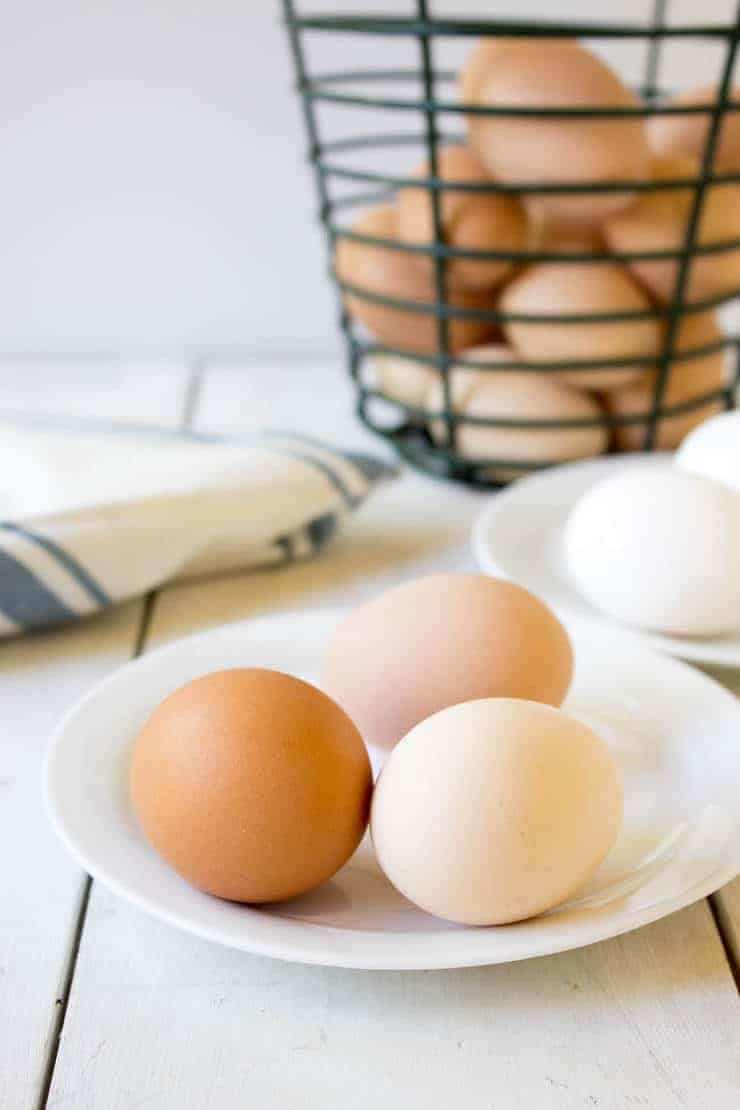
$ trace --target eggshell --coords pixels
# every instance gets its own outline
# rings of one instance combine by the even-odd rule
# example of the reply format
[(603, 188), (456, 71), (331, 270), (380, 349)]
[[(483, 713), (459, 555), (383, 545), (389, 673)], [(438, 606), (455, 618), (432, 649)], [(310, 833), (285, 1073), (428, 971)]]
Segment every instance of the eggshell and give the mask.
[(370, 376), (374, 385), (378, 388), (390, 399), (402, 405), (420, 409), (425, 407), (428, 393), (439, 375), (433, 365), (393, 355), (375, 355), (368, 362)]
[[(722, 388), (725, 383), (724, 354), (721, 349), (711, 353), (672, 362), (661, 406), (663, 409), (680, 405)], [(637, 381), (604, 394), (603, 401), (609, 413), (617, 416), (640, 415), (646, 418), (652, 408), (657, 372), (650, 372)], [(720, 399), (703, 403), (697, 408), (671, 416), (660, 417), (655, 446), (661, 449), (675, 448), (692, 429), (724, 406)], [(680, 323), (676, 340), (676, 350), (683, 353), (721, 340), (722, 335), (713, 312), (686, 314)], [(646, 431), (646, 420), (614, 427), (614, 436), (617, 449), (628, 451), (640, 449), (644, 443)]]
[[(504, 324), (504, 331), (510, 343), (525, 361), (532, 363), (558, 361), (600, 361), (635, 358), (652, 359), (658, 355), (661, 332), (659, 322), (653, 318), (608, 322), (557, 323), (557, 317), (565, 315), (643, 311), (651, 307), (646, 295), (622, 267), (608, 262), (594, 263), (563, 262), (534, 265), (524, 271), (502, 290), (499, 308), (508, 313), (553, 316), (553, 323), (508, 322)], [(636, 379), (644, 373), (644, 367), (634, 367), (563, 371), (557, 373), (563, 380), (585, 388), (610, 389)]]
[[(643, 118), (589, 118), (497, 117), (469, 116), (468, 121), (471, 144), (494, 177), (508, 183), (577, 184), (641, 180), (648, 168), (648, 148)], [(639, 102), (605, 63), (573, 40), (536, 40), (511, 38), (495, 54), (485, 75), (478, 79), (476, 65), (474, 103), (487, 107), (564, 108), (632, 107)], [(611, 193), (529, 194), (534, 209), (555, 220), (594, 224), (626, 205), (632, 195), (628, 192)]]
[[(665, 114), (651, 117), (648, 122), (648, 136), (651, 147), (659, 154), (693, 158), (699, 162), (703, 159), (711, 118), (711, 113), (693, 114)], [(715, 150), (714, 167), (715, 172), (730, 173), (740, 172), (740, 112), (727, 111), (721, 121), (718, 144)], [(718, 86), (705, 86), (682, 94), (668, 102), (673, 106), (713, 105), (718, 95)], [(730, 99), (740, 99), (740, 87), (736, 86), (730, 93)]]
[(368, 757), (360, 735), (345, 713), (321, 691), (298, 679), (271, 670), (239, 669), (211, 673), (186, 684), (163, 701), (140, 731), (132, 758), (130, 778), (132, 802), (147, 838), (168, 863), (194, 886), (225, 899), (256, 903), (286, 899), (311, 889), (333, 875), (354, 852), (366, 827), (372, 779)]
[[(594, 397), (550, 375), (512, 371), (491, 372), (466, 368), (463, 360), (451, 368), (450, 377), (453, 408), (462, 415), (491, 420), (511, 419), (549, 421), (553, 424), (574, 419), (598, 421), (603, 412)], [(545, 464), (598, 455), (606, 450), (609, 436), (605, 426), (566, 428), (558, 427), (524, 428), (488, 426), (461, 422), (457, 426), (456, 453), (463, 458)], [(462, 358), (491, 363), (515, 361), (514, 351), (504, 347), (483, 347), (467, 352)], [(443, 412), (444, 397), (441, 379), (436, 379), (427, 396), (427, 407), (432, 412)], [(497, 466), (489, 470), (492, 480), (508, 481), (527, 473), (527, 468)], [(443, 420), (431, 420), (430, 433), (437, 443), (446, 443), (447, 425)]]
[(713, 417), (705, 421), (687, 436), (676, 455), (675, 463), (683, 470), (721, 482), (733, 490), (740, 492), (740, 410), (733, 410)]
[[(373, 246), (345, 239), (339, 239), (335, 255), (335, 269), (341, 279), (379, 295), (429, 303), (437, 302), (433, 279), (408, 255), (392, 249)], [(431, 314), (374, 303), (351, 293), (345, 293), (344, 298), (348, 311), (380, 341), (394, 347), (419, 353), (435, 353), (438, 348), (437, 318)], [(457, 351), (484, 341), (496, 332), (496, 327), (476, 320), (452, 319), (449, 324), (449, 342), (451, 351)], [(352, 228), (359, 233), (390, 239), (398, 239), (396, 211), (390, 207), (379, 207), (366, 212)], [(449, 289), (448, 302), (458, 308), (490, 309), (488, 295), (460, 289)]]
[(539, 229), (534, 248), (549, 253), (579, 253), (604, 254), (606, 245), (601, 228), (581, 226), (577, 227), (572, 227), (566, 224), (543, 224)]
[[(478, 40), (470, 52), (466, 61), (459, 74), (458, 82), (459, 100), (465, 104), (472, 104), (476, 102), (478, 90), (483, 80), (487, 77), (495, 63), (498, 54), (506, 49), (511, 40), (506, 38), (486, 37)], [(528, 38), (534, 49), (540, 43), (548, 41), (544, 39)]]
[(566, 563), (575, 586), (593, 605), (620, 621), (637, 627), (676, 635), (699, 636), (726, 633), (740, 626), (740, 498), (720, 483), (684, 472), (675, 466), (653, 464), (638, 468), (632, 467), (590, 488), (575, 505), (566, 524), (564, 547)]
[(438, 574), (403, 583), (348, 614), (332, 636), (322, 665), (322, 686), (355, 720), (367, 742), (388, 749), (418, 722), (448, 705), (481, 697), (512, 696), (559, 705), (571, 682), (573, 659), (569, 638), (559, 621), (544, 603), (514, 583), (474, 574)]
[(447, 708), (416, 726), (391, 753), (375, 789), (371, 812), (371, 831), (379, 865), (396, 888), (419, 907), (448, 920), (471, 925), (495, 925), (529, 918), (565, 901), (594, 873), (615, 842), (622, 821), (622, 792), (616, 765), (607, 747), (587, 726), (555, 708), (506, 698), (478, 700)]
[[(520, 251), (526, 246), (527, 222), (523, 208), (517, 199), (505, 194), (467, 193), (453, 190), (440, 192), (440, 213), (444, 243), (448, 246), (468, 250), (483, 250)], [(403, 242), (418, 245), (435, 243), (432, 194), (425, 189), (407, 187), (398, 193), (398, 217), (399, 237)], [(473, 183), (490, 183), (490, 176), (475, 154), (467, 146), (455, 145), (441, 148), (438, 153), (438, 176), (444, 180)], [(514, 267), (510, 261), (482, 261), (455, 259), (447, 264), (448, 279), (452, 283), (473, 288), (489, 288), (502, 280)], [(429, 277), (433, 277), (433, 259), (415, 256), (416, 261)], [(429, 177), (429, 165), (425, 162), (413, 172), (415, 177)]]
[[(613, 252), (676, 250), (684, 245), (694, 201), (694, 189), (681, 189), (645, 193), (627, 210), (612, 217), (605, 223), (604, 232), (609, 246)], [(692, 258), (684, 298), (691, 301), (740, 291), (740, 249), (733, 249), (698, 255)], [(740, 238), (740, 185), (715, 185), (705, 192), (696, 243), (702, 246), (723, 243)], [(679, 264), (676, 259), (628, 262), (633, 273), (659, 301), (669, 301), (674, 294)], [(697, 179), (698, 168), (695, 162), (687, 158), (663, 157), (653, 159), (651, 176), (656, 180)]]

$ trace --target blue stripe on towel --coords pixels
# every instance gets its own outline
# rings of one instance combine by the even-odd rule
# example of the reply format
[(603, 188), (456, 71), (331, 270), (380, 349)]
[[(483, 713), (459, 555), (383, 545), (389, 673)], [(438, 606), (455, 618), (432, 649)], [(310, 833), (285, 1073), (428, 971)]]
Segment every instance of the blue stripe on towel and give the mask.
[[(298, 449), (287, 444), (279, 443), (279, 450), (284, 454), (303, 462), (321, 472), (327, 479), (343, 500), (347, 507), (351, 508), (360, 504), (363, 498), (355, 497), (351, 492), (335, 469), (327, 462), (308, 452)], [(274, 433), (269, 433), (264, 437), (263, 445), (269, 448), (276, 449), (273, 441)], [(329, 454), (332, 449), (325, 448)], [(292, 439), (297, 438), (290, 435)]]
[(57, 560), (87, 593), (95, 601), (101, 606), (107, 606), (112, 604), (112, 600), (90, 573), (78, 560), (56, 542), (41, 534), (12, 522), (0, 522), (0, 529), (19, 535), (40, 547)]
[(284, 562), (291, 562), (295, 560), (294, 541), (294, 537), (290, 535), (285, 535), (276, 538), (275, 545), (283, 554)]
[(336, 532), (338, 525), (338, 518), (336, 513), (329, 512), (310, 521), (306, 527), (306, 533), (312, 546), (313, 552), (317, 552), (323, 549), (328, 543)]
[(70, 620), (78, 615), (71, 609), (21, 562), (8, 552), (0, 548), (0, 610), (15, 623), (26, 628), (31, 628)]

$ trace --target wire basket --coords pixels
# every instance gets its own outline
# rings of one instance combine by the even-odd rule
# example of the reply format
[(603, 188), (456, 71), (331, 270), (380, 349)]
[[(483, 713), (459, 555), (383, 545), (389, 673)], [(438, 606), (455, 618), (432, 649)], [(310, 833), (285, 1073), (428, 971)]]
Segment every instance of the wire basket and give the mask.
[[(319, 215), (326, 234), (332, 279), (336, 287), (348, 369), (356, 388), (357, 413), (366, 426), (387, 438), (408, 461), (432, 474), (477, 485), (498, 486), (503, 469), (509, 478), (552, 464), (549, 460), (464, 458), (458, 449), (459, 428), (467, 423), (539, 433), (589, 427), (639, 426), (642, 450), (654, 450), (661, 419), (702, 409), (734, 406), (740, 374), (740, 334), (725, 332), (714, 344), (678, 350), (679, 327), (684, 316), (721, 306), (740, 295), (738, 287), (704, 300), (688, 299), (688, 281), (693, 258), (740, 247), (740, 238), (699, 244), (700, 221), (709, 185), (740, 181), (740, 173), (714, 173), (714, 158), (724, 114), (740, 110), (740, 102), (731, 100), (731, 80), (740, 34), (740, 5), (733, 23), (708, 26), (668, 24), (666, 0), (654, 0), (649, 25), (434, 18), (426, 0), (416, 0), (409, 16), (318, 14), (300, 15), (292, 0), (282, 0), (319, 202)], [(658, 359), (627, 358), (596, 361), (470, 363), (476, 370), (579, 374), (607, 367), (656, 367), (651, 407), (637, 414), (608, 414), (564, 421), (475, 417), (459, 412), (452, 404), (451, 367), (461, 362), (450, 349), (450, 322), (466, 318), (493, 325), (503, 325), (515, 317), (495, 308), (459, 307), (449, 302), (447, 270), (452, 259), (501, 260), (521, 267), (536, 263), (632, 263), (675, 259), (676, 279), (670, 299), (641, 310), (573, 314), (566, 316), (523, 314), (518, 321), (563, 327), (654, 318), (665, 325)], [(437, 172), (441, 145), (464, 136), (447, 134), (439, 119), (479, 116), (562, 118), (648, 117), (677, 113), (704, 113), (709, 122), (698, 176), (633, 182), (580, 182), (574, 184), (443, 181)], [(693, 191), (683, 242), (675, 249), (594, 254), (580, 250), (479, 251), (452, 247), (445, 242), (440, 211), (442, 189), (495, 194), (583, 194), (688, 189)], [(485, 37), (624, 40), (643, 44), (645, 58), (639, 105), (615, 108), (492, 108), (456, 102), (448, 89), (456, 74), (435, 64), (435, 50), (442, 39)], [(333, 265), (335, 247), (342, 239), (423, 255), (433, 260), (435, 298), (430, 301), (400, 299), (342, 281)], [(662, 49), (665, 42), (692, 39), (719, 44), (723, 53), (715, 101), (708, 106), (679, 109), (664, 101), (660, 80)], [(340, 214), (388, 199), (405, 186), (422, 187), (430, 197), (435, 238), (426, 246), (356, 232), (341, 221)], [(442, 406), (435, 418), (444, 435), (429, 434), (429, 412), (391, 397), (366, 371), (370, 355), (394, 355), (435, 368), (441, 379)], [(433, 353), (385, 345), (358, 328), (344, 302), (347, 294), (368, 302), (410, 312), (430, 314), (436, 321), (436, 348)], [(728, 350), (733, 369), (720, 388), (671, 406), (664, 397), (674, 362)], [(379, 65), (340, 72), (310, 73), (308, 40), (332, 35), (372, 41)], [(350, 152), (359, 157), (421, 142), (430, 174), (424, 179), (366, 165), (346, 166), (337, 156)], [(373, 108), (388, 125), (326, 141), (321, 135), (320, 108), (328, 104), (363, 112)], [(383, 69), (383, 43), (401, 39), (412, 46), (417, 63), (409, 68)], [(377, 90), (388, 80), (418, 87), (418, 95), (380, 95)], [(417, 131), (411, 134), (398, 120), (416, 121)]]

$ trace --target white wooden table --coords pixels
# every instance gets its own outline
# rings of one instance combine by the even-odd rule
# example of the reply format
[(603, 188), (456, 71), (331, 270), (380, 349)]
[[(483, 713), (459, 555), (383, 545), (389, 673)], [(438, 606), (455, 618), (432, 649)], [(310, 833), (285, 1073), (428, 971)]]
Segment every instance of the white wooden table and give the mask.
[[(373, 1108), (492, 1110), (734, 1108), (740, 1107), (740, 1009), (736, 984), (740, 945), (740, 879), (715, 896), (640, 931), (580, 951), (508, 966), (434, 973), (369, 973), (289, 965), (218, 948), (154, 921), (85, 878), (57, 844), (42, 813), (39, 770), (49, 733), (59, 717), (86, 689), (128, 658), (183, 634), (254, 614), (364, 598), (391, 582), (432, 569), (472, 568), (467, 532), (482, 496), (410, 474), (369, 503), (325, 558), (272, 573), (232, 576), (163, 590), (147, 604), (137, 602), (77, 627), (0, 644), (0, 1109), (52, 1107), (74, 1110), (244, 1110), (369, 1110)], [(346, 443), (370, 439), (352, 422), (349, 390), (338, 370), (310, 366), (209, 368), (199, 373), (162, 365), (102, 371), (0, 371), (0, 403), (3, 407), (225, 429), (266, 426), (295, 427)], [(721, 676), (740, 692), (740, 675)]]

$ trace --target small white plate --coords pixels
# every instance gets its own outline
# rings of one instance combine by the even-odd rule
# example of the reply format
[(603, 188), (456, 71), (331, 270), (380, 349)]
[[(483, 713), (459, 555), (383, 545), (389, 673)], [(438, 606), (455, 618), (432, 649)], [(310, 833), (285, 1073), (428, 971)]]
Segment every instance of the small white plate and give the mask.
[[(495, 495), (488, 503), (475, 522), (472, 537), (473, 549), (479, 565), (488, 573), (510, 579), (529, 589), (552, 605), (565, 620), (588, 620), (615, 630), (625, 628), (612, 618), (600, 612), (581, 596), (569, 579), (562, 554), (563, 531), (570, 511), (582, 494), (597, 482), (631, 466), (662, 465), (672, 456), (666, 453), (589, 460), (561, 466), (520, 480)], [(674, 636), (629, 628), (630, 633), (655, 650), (694, 662), (725, 667), (740, 667), (740, 631), (726, 636), (695, 638)]]
[(335, 878), (311, 894), (280, 905), (255, 908), (225, 902), (198, 892), (177, 876), (149, 847), (138, 827), (128, 796), (128, 765), (133, 739), (146, 717), (164, 696), (191, 678), (218, 668), (257, 665), (276, 668), (310, 679), (340, 612), (317, 612), (268, 618), (227, 626), (174, 643), (121, 668), (86, 697), (63, 721), (52, 742), (45, 771), (46, 802), (53, 824), (69, 850), (93, 876), (136, 905), (182, 929), (235, 948), (300, 962), (371, 969), (424, 969), (494, 964), (575, 948), (641, 926), (701, 898), (734, 877), (740, 869), (740, 703), (716, 683), (680, 663), (654, 654), (625, 638), (590, 629), (572, 629), (577, 656), (576, 678), (566, 707), (591, 724), (611, 746), (620, 765), (626, 796), (625, 824), (618, 843), (596, 876), (570, 903), (525, 923), (491, 928), (456, 927), (419, 911), (392, 888), (377, 866), (368, 840)]

